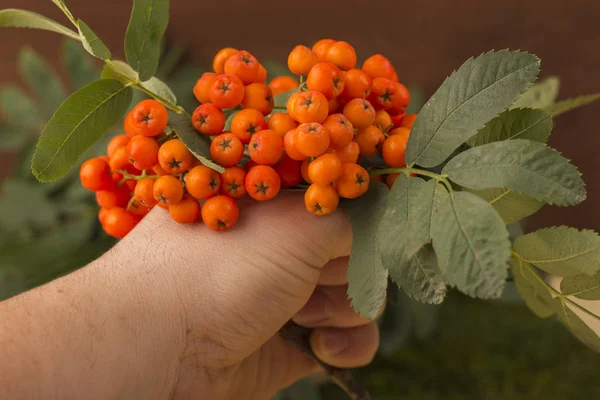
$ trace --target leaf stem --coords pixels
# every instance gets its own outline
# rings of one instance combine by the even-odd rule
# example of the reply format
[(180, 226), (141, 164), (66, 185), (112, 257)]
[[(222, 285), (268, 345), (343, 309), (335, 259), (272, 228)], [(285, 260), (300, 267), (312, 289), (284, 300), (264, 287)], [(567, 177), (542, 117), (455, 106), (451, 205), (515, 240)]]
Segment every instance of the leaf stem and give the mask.
[(373, 170), (370, 174), (371, 177), (390, 174), (408, 174), (412, 173), (417, 175), (426, 176), (444, 184), (449, 192), (452, 193), (453, 191), (452, 187), (450, 183), (444, 175), (437, 174), (429, 171), (408, 167), (404, 168), (393, 168), (379, 169)]

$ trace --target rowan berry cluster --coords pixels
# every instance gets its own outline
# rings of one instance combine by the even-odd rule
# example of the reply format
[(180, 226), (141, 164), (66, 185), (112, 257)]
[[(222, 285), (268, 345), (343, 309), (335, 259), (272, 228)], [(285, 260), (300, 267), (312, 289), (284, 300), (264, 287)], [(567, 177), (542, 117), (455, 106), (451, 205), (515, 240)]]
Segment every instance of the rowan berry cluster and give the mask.
[[(367, 192), (370, 179), (368, 170), (359, 164), (363, 158), (381, 156), (388, 167), (400, 168), (405, 166), (404, 154), (415, 114), (405, 114), (410, 101), (409, 90), (401, 84), (392, 63), (380, 54), (369, 57), (359, 70), (354, 48), (347, 42), (323, 39), (310, 48), (299, 45), (288, 56), (288, 67), (300, 80), (287, 76), (274, 77), (267, 86), (267, 71), (251, 53), (227, 47), (218, 52), (213, 61), (213, 72), (202, 74), (192, 91), (201, 104), (192, 114), (192, 124), (199, 134), (210, 137), (210, 158), (226, 170), (221, 174), (201, 164), (168, 126), (169, 118), (166, 108), (155, 100), (141, 101), (125, 118), (125, 134), (114, 137), (108, 145), (107, 155), (86, 161), (81, 168), (80, 175), (83, 186), (95, 192), (100, 209), (99, 217), (105, 232), (121, 239), (155, 206), (167, 209), (176, 222), (193, 223), (201, 219), (211, 229), (219, 231), (230, 229), (238, 221), (239, 209), (235, 201), (247, 195), (258, 202), (272, 199), (284, 188), (305, 188), (305, 206), (310, 213), (321, 216), (336, 211), (340, 198), (353, 199)], [(293, 91), (286, 104), (274, 106), (274, 95)], [(397, 175), (388, 175), (386, 182), (390, 187)], [(227, 115), (232, 115), (229, 128), (225, 131)]]

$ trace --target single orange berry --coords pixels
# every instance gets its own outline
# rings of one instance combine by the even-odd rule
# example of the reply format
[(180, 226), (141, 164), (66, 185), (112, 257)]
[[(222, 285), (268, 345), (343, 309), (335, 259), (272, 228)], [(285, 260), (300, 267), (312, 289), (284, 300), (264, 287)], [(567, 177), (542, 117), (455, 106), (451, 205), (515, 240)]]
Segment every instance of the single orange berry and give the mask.
[(224, 167), (230, 167), (239, 163), (244, 155), (244, 146), (238, 137), (230, 133), (223, 133), (212, 140), (210, 147), (210, 152), (212, 160)]
[(381, 151), (381, 146), (385, 140), (385, 136), (379, 128), (375, 126), (370, 126), (366, 128), (359, 130), (355, 137), (355, 141), (358, 145), (360, 149), (360, 155), (369, 157), (378, 155)]
[(131, 111), (132, 117), (129, 128), (135, 135), (156, 136), (163, 132), (167, 125), (168, 121), (168, 113), (166, 108), (162, 104), (155, 100), (150, 99), (142, 101), (135, 106)]
[(330, 63), (318, 63), (309, 71), (307, 79), (307, 86), (308, 90), (320, 92), (329, 100), (338, 97), (344, 89), (344, 80), (342, 71), (336, 66)]
[(211, 88), (215, 81), (218, 75), (214, 73), (209, 72), (205, 73), (199, 78), (194, 87), (193, 92), (196, 98), (201, 104), (210, 103), (210, 99), (209, 95)]
[(285, 152), (291, 159), (301, 161), (308, 158), (299, 152), (295, 145), (296, 135), (296, 129), (292, 129), (285, 134), (284, 139), (284, 146)]
[(334, 153), (326, 153), (317, 158), (310, 163), (308, 171), (309, 176), (312, 182), (321, 185), (329, 185), (338, 180), (342, 174), (342, 162)]
[(298, 45), (291, 51), (288, 57), (288, 67), (293, 74), (298, 75), (307, 75), (313, 66), (319, 62), (319, 56), (313, 51), (307, 47), (302, 45)]
[(216, 77), (209, 91), (209, 98), (211, 103), (222, 109), (234, 108), (241, 104), (245, 93), (243, 81), (237, 76), (229, 74), (221, 74)]
[(371, 90), (372, 80), (365, 72), (359, 69), (354, 68), (347, 71), (344, 75), (344, 89), (341, 95), (345, 99), (349, 100), (355, 98), (367, 98), (369, 95)]
[(259, 70), (254, 82), (257, 83), (266, 84), (267, 78), (268, 73), (266, 69), (263, 65), (259, 63)]
[(410, 93), (407, 87), (395, 81), (395, 95), (392, 99), (392, 111), (396, 113), (405, 113), (410, 103)]
[(148, 207), (152, 207), (157, 204), (157, 200), (154, 197), (154, 189), (155, 179), (149, 178), (143, 178), (137, 182), (134, 191), (134, 195), (137, 200), (143, 205)]
[(252, 135), (261, 130), (267, 129), (267, 124), (264, 116), (260, 111), (252, 109), (244, 109), (235, 114), (231, 122), (231, 133), (240, 139), (243, 144), (247, 144), (250, 142)]
[(150, 212), (152, 208), (144, 205), (140, 203), (138, 199), (134, 197), (129, 203), (128, 206), (127, 211), (136, 216), (140, 219), (140, 217), (144, 217), (146, 215)]
[(168, 208), (169, 205), (178, 203), (182, 199), (184, 192), (182, 184), (180, 180), (172, 176), (161, 176), (155, 181), (153, 189), (153, 194), (158, 205), (162, 208)]
[(131, 139), (126, 147), (129, 161), (136, 169), (141, 170), (152, 169), (158, 162), (159, 143), (153, 138), (139, 135), (132, 138)]
[(306, 157), (318, 157), (326, 151), (330, 144), (330, 136), (328, 131), (323, 126), (318, 123), (303, 123), (296, 130), (294, 144), (297, 150)]
[(373, 124), (383, 131), (387, 130), (388, 129), (392, 126), (392, 119), (388, 112), (382, 109), (383, 110), (378, 110), (376, 113), (375, 120)]
[(388, 109), (392, 108), (393, 102), (396, 95), (397, 87), (396, 85), (397, 83), (387, 78), (379, 77), (374, 79), (373, 78), (373, 82), (371, 91), (371, 95), (369, 96), (369, 100), (375, 108), (382, 109)]
[(137, 135), (137, 127), (135, 123), (134, 116), (134, 114), (130, 111), (126, 116), (124, 120), (124, 129), (127, 136), (132, 137)]
[(399, 135), (408, 138), (410, 135), (411, 130), (409, 128), (403, 127), (398, 127), (400, 128), (396, 128), (390, 131), (389, 135), (391, 136), (394, 135)]
[(217, 52), (213, 60), (213, 70), (216, 74), (220, 74), (224, 73), (224, 66), (226, 62), (232, 55), (236, 54), (239, 50), (231, 47), (223, 48)]
[[(127, 146), (123, 146), (116, 149), (113, 155), (109, 161), (110, 170), (113, 172), (123, 170), (130, 174), (134, 175), (138, 175), (141, 171), (134, 167), (130, 160), (129, 154), (127, 150)], [(119, 181), (123, 178), (121, 174), (116, 174), (113, 176), (113, 180)]]
[(406, 166), (405, 159), (405, 154), (408, 138), (402, 135), (390, 135), (384, 142), (382, 148), (382, 153), (385, 163), (389, 166), (393, 168), (402, 168)]
[(258, 132), (252, 136), (251, 140), (248, 146), (248, 151), (251, 159), (260, 165), (272, 165), (280, 160), (284, 150), (283, 138), (273, 131), (269, 130), (264, 130)]
[(315, 122), (322, 123), (327, 117), (329, 113), (328, 102), (326, 98), (322, 93), (314, 91), (307, 91), (294, 93), (290, 98), (287, 104), (287, 108), (288, 112), (293, 119), (301, 123)]
[(336, 154), (342, 163), (342, 164), (349, 163), (357, 163), (359, 158), (360, 152), (360, 148), (357, 142), (353, 141), (345, 147), (341, 149), (328, 149), (328, 153)]
[(306, 209), (311, 213), (318, 216), (324, 216), (333, 213), (338, 208), (339, 202), (339, 197), (335, 189), (330, 185), (326, 185), (312, 184), (307, 190), (304, 197)]
[(328, 101), (329, 115), (336, 113), (342, 108), (342, 103), (339, 97)]
[(362, 66), (362, 70), (373, 79), (380, 77), (383, 77), (394, 81), (398, 81), (398, 77), (394, 68), (391, 62), (386, 58), (380, 54), (377, 54), (372, 56), (365, 60)]
[(313, 45), (312, 50), (313, 51), (318, 55), (320, 61), (323, 62), (327, 62), (327, 56), (330, 49), (336, 42), (335, 40), (331, 39), (321, 39)]
[(235, 166), (233, 167), (226, 168), (225, 172), (220, 174), (221, 180), (221, 187), (220, 189), (222, 194), (225, 194), (235, 199), (239, 199), (245, 196), (246, 192), (245, 184), (246, 172), (244, 168)]
[(216, 231), (226, 231), (232, 228), (236, 223), (239, 218), (239, 208), (234, 199), (227, 196), (219, 195), (207, 200), (202, 207), (201, 213), (203, 221), (209, 229)]
[(158, 153), (158, 160), (161, 168), (169, 174), (174, 174), (172, 175), (180, 174), (190, 169), (194, 160), (194, 156), (180, 139), (172, 139), (162, 144)]
[(189, 196), (185, 196), (179, 203), (169, 205), (169, 213), (173, 219), (175, 221), (181, 224), (192, 223), (196, 222), (200, 215), (200, 210), (201, 208), (197, 200)]
[(275, 170), (269, 166), (261, 165), (257, 165), (248, 172), (246, 177), (245, 184), (247, 193), (254, 199), (258, 201), (264, 201), (272, 199), (279, 193), (281, 185), (281, 179)]
[(191, 195), (197, 199), (207, 199), (217, 194), (219, 190), (221, 182), (220, 179), (220, 175), (215, 171), (203, 165), (199, 165), (190, 170), (188, 174), (185, 177), (186, 188), (190, 195)]
[(160, 165), (159, 163), (152, 168), (152, 170), (156, 176), (157, 175), (160, 176), (169, 175), (169, 173), (163, 169)]
[(356, 66), (357, 58), (355, 50), (353, 46), (348, 43), (344, 41), (338, 41), (332, 45), (329, 49), (327, 53), (327, 61), (335, 65), (342, 70), (346, 71), (351, 69)]
[(254, 83), (245, 87), (245, 95), (242, 102), (242, 107), (245, 109), (255, 109), (259, 111), (264, 115), (268, 115), (272, 112), (274, 105), (274, 98), (271, 89), (263, 83)]
[(304, 181), (308, 183), (308, 184), (312, 184), (313, 183), (308, 173), (311, 161), (310, 159), (304, 159), (306, 160), (302, 161), (301, 168), (301, 175)]
[(391, 174), (387, 175), (385, 182), (390, 190), (397, 179), (400, 175), (399, 173), (393, 173), (395, 174)]
[(245, 85), (254, 83), (259, 72), (259, 63), (255, 57), (247, 51), (241, 50), (229, 57), (224, 64), (224, 73), (237, 76), (243, 83)]
[(128, 212), (123, 208), (116, 207), (107, 211), (103, 218), (103, 222), (102, 226), (104, 230), (108, 235), (121, 239), (125, 237), (137, 224), (139, 220), (132, 214)]
[(349, 120), (342, 114), (332, 114), (327, 118), (323, 124), (323, 127), (329, 132), (330, 138), (330, 147), (335, 148), (344, 148), (354, 139), (354, 128)]
[(298, 81), (292, 77), (288, 76), (279, 76), (272, 79), (268, 86), (271, 88), (273, 96), (296, 89), (299, 87)]
[(92, 191), (107, 190), (114, 188), (114, 182), (111, 176), (111, 170), (109, 165), (105, 160), (98, 158), (92, 158), (92, 159), (85, 161), (80, 168), (80, 178), (82, 186), (87, 189)]
[(101, 208), (98, 213), (98, 219), (102, 225), (104, 223), (104, 219), (108, 210), (109, 209)]
[(280, 177), (282, 187), (292, 187), (298, 185), (302, 181), (301, 170), (301, 161), (294, 160), (285, 154), (281, 161), (279, 162), (273, 167)]
[(349, 119), (355, 129), (363, 129), (373, 124), (375, 120), (375, 111), (373, 107), (370, 102), (364, 99), (358, 99), (358, 98), (350, 101), (344, 108), (343, 114)]
[(192, 122), (195, 129), (204, 135), (211, 136), (222, 132), (226, 122), (225, 115), (221, 108), (209, 103), (198, 106), (192, 116)]
[(278, 134), (279, 136), (284, 137), (287, 132), (293, 129), (297, 128), (298, 124), (286, 113), (280, 113), (278, 112), (271, 115), (268, 121), (268, 128)]
[(127, 186), (123, 186), (121, 187), (116, 187), (111, 190), (102, 190), (96, 192), (96, 198), (97, 204), (101, 207), (105, 209), (111, 209), (115, 207), (126, 207), (130, 199), (130, 192)]
[(400, 123), (400, 127), (411, 129), (415, 122), (417, 118), (417, 114), (406, 114), (403, 118)]
[(364, 194), (368, 189), (370, 178), (367, 171), (364, 168), (357, 164), (347, 163), (343, 165), (343, 170), (341, 178), (335, 184), (336, 189), (340, 197), (351, 199), (356, 198)]
[(111, 139), (108, 145), (107, 146), (107, 155), (109, 158), (113, 156), (117, 148), (124, 146), (128, 146), (127, 145), (131, 139), (131, 137), (125, 134), (121, 134), (123, 135), (117, 135)]

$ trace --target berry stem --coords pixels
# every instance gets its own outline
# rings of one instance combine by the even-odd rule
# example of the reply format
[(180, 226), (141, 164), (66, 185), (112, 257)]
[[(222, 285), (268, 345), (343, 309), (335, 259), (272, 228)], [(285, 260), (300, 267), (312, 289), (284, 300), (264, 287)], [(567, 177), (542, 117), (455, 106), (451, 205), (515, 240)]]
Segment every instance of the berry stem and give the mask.
[(446, 176), (434, 173), (429, 171), (409, 167), (405, 168), (397, 168), (377, 169), (372, 171), (369, 175), (372, 177), (383, 175), (399, 173), (397, 174), (409, 174), (411, 173), (432, 178), (439, 182), (443, 183), (446, 187), (448, 191), (452, 193), (453, 191), (452, 187)]
[(303, 353), (315, 362), (319, 364), (335, 383), (339, 385), (348, 395), (353, 400), (373, 400), (370, 394), (352, 374), (351, 370), (347, 369), (337, 368), (329, 365), (318, 359), (312, 350), (310, 343), (310, 339), (311, 329), (302, 327), (290, 321), (280, 329), (281, 336), (292, 343)]
[(123, 170), (115, 170), (117, 171), (112, 171), (112, 173), (117, 173), (123, 175), (122, 182), (129, 180), (134, 180), (138, 181), (142, 179), (147, 178), (157, 179), (160, 177), (157, 175), (146, 175), (145, 171), (143, 171), (141, 175), (137, 175), (131, 174)]
[(277, 106), (277, 105), (273, 107), (273, 110), (287, 110), (287, 107), (285, 106)]

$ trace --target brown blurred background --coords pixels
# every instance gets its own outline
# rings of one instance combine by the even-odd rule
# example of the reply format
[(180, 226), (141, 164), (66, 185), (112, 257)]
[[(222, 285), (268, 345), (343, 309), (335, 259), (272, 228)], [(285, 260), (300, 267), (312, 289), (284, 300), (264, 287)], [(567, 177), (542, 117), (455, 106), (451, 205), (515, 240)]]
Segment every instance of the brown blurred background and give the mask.
[[(285, 61), (288, 53), (294, 45), (301, 43), (309, 45), (324, 36), (352, 42), (361, 58), (379, 52), (389, 57), (395, 65), (403, 82), (421, 87), (429, 97), (447, 75), (469, 57), (493, 49), (511, 48), (525, 50), (536, 54), (542, 58), (542, 76), (557, 75), (562, 79), (561, 98), (600, 91), (600, 28), (597, 23), (600, 16), (600, 2), (588, 0), (502, 0), (420, 1), (382, 0), (369, 2), (352, 0), (257, 1), (237, 0), (199, 1), (173, 0), (168, 36), (170, 41), (189, 45), (189, 60), (199, 65), (209, 65), (212, 56), (220, 47), (231, 46), (248, 49), (260, 59), (278, 59)], [(578, 207), (566, 208), (547, 207), (532, 219), (530, 227), (563, 224), (600, 230), (600, 213), (595, 209), (600, 197), (600, 181), (594, 176), (600, 169), (600, 159), (597, 155), (600, 142), (595, 120), (600, 108), (599, 102), (560, 117), (549, 143), (572, 160), (580, 169), (588, 186), (588, 199)], [(131, 0), (69, 0), (68, 4), (75, 15), (87, 22), (112, 50), (115, 57), (123, 57), (122, 42), (131, 7)], [(21, 45), (30, 45), (49, 59), (58, 60), (61, 36), (36, 30), (1, 30), (0, 82), (18, 82), (15, 57)], [(48, 0), (0, 0), (0, 8), (20, 8), (32, 10), (69, 25), (58, 9)], [(10, 171), (11, 155), (0, 154), (0, 179)]]

